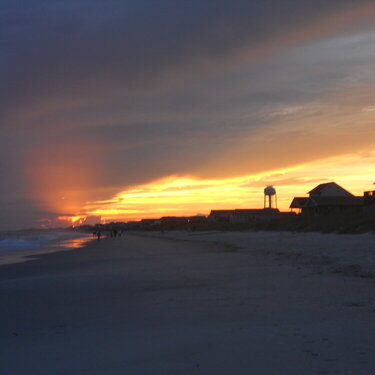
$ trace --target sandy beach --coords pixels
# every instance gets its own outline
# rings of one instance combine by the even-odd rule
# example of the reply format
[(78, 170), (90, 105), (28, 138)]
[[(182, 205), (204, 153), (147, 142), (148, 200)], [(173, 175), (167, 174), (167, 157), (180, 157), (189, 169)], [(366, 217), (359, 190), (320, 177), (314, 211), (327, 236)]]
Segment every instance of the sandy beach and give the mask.
[(0, 375), (99, 375), (234, 374), (279, 375), (339, 374), (372, 375), (375, 370), (375, 307), (374, 292), (375, 258), (375, 235), (336, 235), (266, 232), (171, 232), (167, 233), (132, 233), (120, 238), (95, 241), (81, 249), (42, 255), (28, 262), (0, 266)]

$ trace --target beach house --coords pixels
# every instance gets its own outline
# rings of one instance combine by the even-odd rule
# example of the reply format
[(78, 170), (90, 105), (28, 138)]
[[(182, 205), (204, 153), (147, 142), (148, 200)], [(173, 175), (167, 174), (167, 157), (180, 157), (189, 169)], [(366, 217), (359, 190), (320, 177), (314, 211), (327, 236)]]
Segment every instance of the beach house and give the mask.
[(330, 214), (334, 213), (338, 214), (347, 213), (354, 213), (361, 212), (364, 204), (364, 198), (362, 197), (355, 196), (334, 182), (327, 183), (321, 184), (308, 192), (309, 197), (295, 197), (290, 206), (291, 210), (296, 210), (300, 213), (305, 214)]

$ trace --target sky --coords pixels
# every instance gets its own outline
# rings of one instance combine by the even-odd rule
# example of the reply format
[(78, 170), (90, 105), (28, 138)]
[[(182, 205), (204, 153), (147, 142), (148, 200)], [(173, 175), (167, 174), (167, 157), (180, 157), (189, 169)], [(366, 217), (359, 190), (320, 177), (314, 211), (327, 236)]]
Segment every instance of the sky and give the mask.
[(212, 209), (263, 207), (263, 188), (270, 183), (276, 187), (280, 209), (287, 210), (293, 196), (303, 196), (319, 183), (335, 181), (356, 195), (374, 188), (375, 174), (375, 3), (371, 0), (188, 0), (66, 0), (0, 0), (0, 174), (0, 230), (45, 226), (65, 226), (77, 220), (86, 221), (136, 220), (145, 217), (206, 214)]

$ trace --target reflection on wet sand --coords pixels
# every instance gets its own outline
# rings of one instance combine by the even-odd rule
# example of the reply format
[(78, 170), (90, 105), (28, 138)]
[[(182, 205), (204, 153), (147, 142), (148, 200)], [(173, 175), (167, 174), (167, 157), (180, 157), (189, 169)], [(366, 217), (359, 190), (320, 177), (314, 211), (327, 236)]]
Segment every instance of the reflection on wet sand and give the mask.
[(60, 251), (76, 249), (84, 247), (87, 243), (93, 240), (91, 236), (83, 234), (82, 233), (82, 237), (70, 238), (65, 240), (61, 240), (56, 242), (51, 242), (43, 247), (38, 249), (32, 250), (15, 251), (3, 253), (0, 253), (0, 266), (5, 264), (20, 263), (36, 259), (39, 255), (51, 253)]
[(72, 238), (68, 240), (65, 240), (61, 241), (53, 246), (50, 246), (54, 249), (59, 248), (64, 249), (74, 249), (83, 247), (86, 244), (91, 241), (92, 241), (92, 237), (90, 236), (85, 236), (87, 237)]

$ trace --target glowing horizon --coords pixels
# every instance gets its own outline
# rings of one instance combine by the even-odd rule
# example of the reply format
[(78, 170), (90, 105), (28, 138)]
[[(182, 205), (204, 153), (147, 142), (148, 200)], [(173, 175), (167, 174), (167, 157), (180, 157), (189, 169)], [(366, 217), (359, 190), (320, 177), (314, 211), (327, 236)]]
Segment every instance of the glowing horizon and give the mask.
[(208, 215), (211, 209), (263, 208), (263, 188), (269, 185), (275, 186), (278, 196), (278, 208), (283, 211), (289, 210), (289, 205), (294, 196), (306, 196), (308, 191), (321, 183), (334, 181), (356, 195), (362, 195), (364, 190), (370, 190), (375, 176), (371, 174), (371, 169), (375, 162), (375, 151), (369, 151), (364, 154), (343, 155), (338, 157), (324, 159), (316, 162), (250, 175), (220, 179), (201, 179), (191, 176), (170, 176), (137, 186), (133, 186), (123, 190), (106, 200), (86, 202), (82, 210), (73, 217), (64, 219), (76, 224), (84, 223), (86, 217), (91, 216), (101, 217), (102, 222), (121, 221), (134, 221), (146, 218), (158, 218), (164, 216), (192, 216), (200, 214)]

